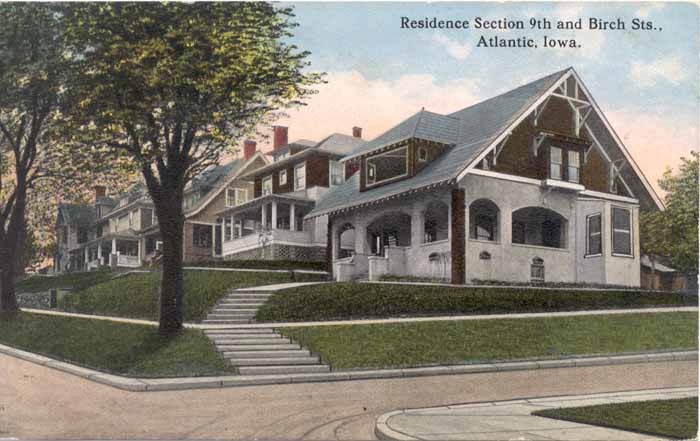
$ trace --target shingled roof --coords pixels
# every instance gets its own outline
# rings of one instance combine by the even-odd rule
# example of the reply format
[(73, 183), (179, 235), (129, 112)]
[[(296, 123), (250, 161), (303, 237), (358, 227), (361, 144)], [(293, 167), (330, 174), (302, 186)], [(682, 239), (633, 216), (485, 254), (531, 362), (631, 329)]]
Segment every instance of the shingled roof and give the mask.
[(84, 204), (76, 204), (60, 203), (58, 207), (59, 219), (63, 221), (62, 225), (74, 225), (80, 227), (89, 227), (95, 222), (95, 210), (93, 206)]
[(450, 146), (446, 151), (411, 178), (391, 183), (361, 192), (359, 190), (359, 173), (355, 174), (344, 183), (329, 190), (318, 202), (308, 216), (313, 217), (368, 204), (401, 194), (417, 190), (445, 184), (455, 180), (462, 171), (472, 162), (525, 111), (566, 73), (568, 69), (547, 76), (490, 99), (481, 102), (448, 115), (442, 115), (422, 110), (376, 138), (360, 146), (342, 160), (347, 160), (381, 150), (404, 140), (414, 138), (439, 142)]

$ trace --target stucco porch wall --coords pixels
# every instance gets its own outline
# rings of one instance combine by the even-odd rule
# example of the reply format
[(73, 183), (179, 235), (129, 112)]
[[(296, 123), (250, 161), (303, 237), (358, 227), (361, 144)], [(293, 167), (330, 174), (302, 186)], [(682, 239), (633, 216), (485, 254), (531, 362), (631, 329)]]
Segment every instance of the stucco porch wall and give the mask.
[[(332, 245), (334, 268), (337, 268), (339, 239), (339, 233), (343, 227), (349, 224), (355, 228), (353, 270), (355, 277), (368, 277), (368, 258), (371, 254), (371, 247), (368, 241), (367, 227), (375, 220), (387, 214), (401, 213), (411, 217), (411, 245), (406, 247), (387, 248), (391, 262), (387, 262), (387, 274), (424, 277), (448, 278), (450, 273), (449, 212), (451, 201), (449, 188), (442, 189), (395, 199), (375, 205), (354, 210), (350, 212), (332, 216)], [(447, 239), (424, 244), (424, 217), (427, 207), (434, 201), (444, 203), (448, 209), (448, 235)], [(442, 260), (438, 270), (436, 262), (430, 262), (430, 255), (440, 254)], [(347, 262), (344, 262), (342, 273), (345, 278), (348, 273)]]

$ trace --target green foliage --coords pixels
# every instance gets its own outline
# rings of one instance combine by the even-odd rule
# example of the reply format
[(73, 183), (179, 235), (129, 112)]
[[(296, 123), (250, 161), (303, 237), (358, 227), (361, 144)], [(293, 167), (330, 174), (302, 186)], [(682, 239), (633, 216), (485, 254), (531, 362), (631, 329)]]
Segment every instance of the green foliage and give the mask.
[[(66, 295), (63, 299), (61, 307), (66, 310), (82, 313), (148, 319), (158, 318), (160, 273), (150, 273), (148, 274), (131, 274), (91, 286), (84, 290)], [(251, 286), (290, 282), (291, 275), (286, 273), (237, 272), (189, 270), (184, 273), (184, 320), (189, 321), (201, 321), (210, 309), (227, 290)]]
[(198, 330), (185, 330), (174, 337), (164, 337), (158, 334), (156, 327), (68, 317), (40, 315), (20, 312), (11, 316), (0, 316), (0, 343), (52, 357), (110, 373), (141, 377), (172, 377), (185, 376), (230, 375), (234, 373), (216, 353), (210, 340)]
[(699, 194), (698, 169), (699, 165), (697, 152), (691, 152), (691, 158), (682, 157), (679, 170), (675, 174), (671, 169), (667, 169), (659, 182), (660, 187), (667, 192), (665, 199), (666, 210), (642, 213), (640, 221), (641, 237), (641, 245), (644, 253), (659, 257), (670, 266), (681, 271), (689, 273), (698, 273), (698, 218)]
[(698, 305), (697, 296), (688, 296), (677, 293), (608, 290), (602, 291), (563, 289), (505, 288), (480, 288), (354, 283), (329, 283), (298, 287), (277, 292), (258, 311), (256, 319), (260, 321), (301, 321), (380, 317), (468, 314), (483, 314), (537, 312), (682, 305)]
[(575, 355), (690, 348), (697, 348), (697, 313), (669, 313), (558, 317), (553, 318), (446, 321), (283, 328), (282, 333), (322, 356), (334, 369), (407, 367), (431, 364), (453, 364), (457, 363), (556, 357)]
[(53, 288), (60, 289), (71, 289), (76, 291), (85, 289), (91, 286), (110, 280), (115, 274), (107, 270), (99, 270), (101, 271), (80, 272), (55, 275), (33, 275), (18, 281), (16, 284), (16, 290), (21, 293), (46, 291)]
[(698, 427), (698, 397), (667, 400), (658, 400), (566, 408), (540, 410), (533, 413), (534, 415), (630, 431), (639, 432), (661, 436), (682, 439), (692, 439), (697, 437)]
[(326, 271), (326, 262), (312, 262), (285, 260), (217, 260), (215, 261), (204, 261), (188, 263), (185, 266), (224, 268), (257, 269), (284, 270), (305, 270)]

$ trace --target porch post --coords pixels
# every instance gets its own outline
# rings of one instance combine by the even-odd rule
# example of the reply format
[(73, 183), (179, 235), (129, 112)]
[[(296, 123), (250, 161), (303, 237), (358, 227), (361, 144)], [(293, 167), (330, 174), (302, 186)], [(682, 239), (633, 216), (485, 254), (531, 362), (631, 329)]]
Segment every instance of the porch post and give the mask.
[(456, 188), (452, 190), (451, 199), (451, 251), (452, 257), (451, 280), (452, 284), (465, 284), (465, 254), (466, 250), (465, 223), (465, 194), (464, 189)]
[(262, 229), (263, 231), (266, 229), (267, 223), (267, 214), (266, 205), (268, 204), (262, 204), (261, 207), (261, 217)]
[[(215, 256), (216, 244), (216, 229), (217, 225), (212, 225), (212, 256)], [(223, 230), (222, 232), (222, 239), (223, 237)]]
[(89, 245), (85, 247), (84, 252), (84, 263), (86, 271), (88, 269), (89, 255)]
[(294, 203), (290, 203), (289, 215), (290, 217), (290, 231), (296, 231), (296, 226), (295, 209), (295, 205)]
[(112, 240), (112, 254), (116, 254), (117, 252), (117, 245), (116, 240), (114, 237)]
[(144, 248), (142, 244), (142, 239), (138, 239), (137, 242), (137, 254), (139, 261), (139, 263), (143, 262), (143, 250)]
[(102, 265), (102, 248), (101, 241), (98, 241), (97, 244), (97, 255), (98, 265)]
[(278, 225), (277, 224), (277, 202), (273, 200), (272, 203), (271, 216), (272, 230), (277, 229)]
[(332, 219), (331, 215), (328, 215), (327, 232), (326, 260), (326, 267), (327, 272), (331, 275), (331, 280), (334, 280), (333, 269), (333, 226)]

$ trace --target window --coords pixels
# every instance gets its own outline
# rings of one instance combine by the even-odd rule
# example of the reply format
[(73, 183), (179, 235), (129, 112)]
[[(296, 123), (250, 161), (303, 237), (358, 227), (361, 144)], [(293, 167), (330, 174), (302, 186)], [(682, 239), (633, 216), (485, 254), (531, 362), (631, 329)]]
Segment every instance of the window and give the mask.
[(141, 228), (147, 228), (152, 226), (153, 224), (153, 210), (151, 209), (142, 209), (141, 212)]
[(481, 199), (472, 203), (469, 208), (470, 222), (470, 238), (478, 240), (493, 241), (497, 240), (498, 228), (498, 208), (491, 200)]
[(306, 165), (307, 164), (303, 163), (298, 165), (294, 167), (294, 190), (302, 190), (306, 188)]
[(422, 162), (423, 162), (427, 161), (428, 157), (428, 153), (426, 148), (421, 147), (419, 148), (418, 149), (418, 160)]
[(562, 180), (562, 167), (563, 163), (562, 150), (561, 148), (552, 146), (550, 149), (550, 170), (549, 174), (550, 178), (555, 179)]
[(272, 181), (272, 176), (268, 176), (263, 179), (262, 184), (262, 194), (263, 196), (267, 195), (272, 194), (273, 190)]
[(224, 219), (224, 241), (228, 241), (232, 240), (232, 218), (228, 217)]
[(286, 169), (284, 170), (279, 171), (279, 185), (286, 185), (287, 183), (287, 171)]
[(61, 243), (63, 244), (67, 244), (68, 242), (68, 234), (69, 232), (68, 227), (61, 227), (60, 231)]
[(209, 225), (193, 225), (193, 246), (200, 248), (210, 248), (212, 245), (212, 227)]
[(237, 206), (243, 204), (247, 201), (247, 189), (233, 188), (229, 188), (226, 190), (225, 203), (227, 207)]
[(366, 163), (366, 185), (373, 185), (385, 181), (404, 176), (408, 173), (408, 162), (407, 147), (403, 147), (367, 158)]
[(600, 255), (602, 252), (601, 218), (600, 213), (587, 216), (586, 226), (587, 230), (587, 243), (586, 254), (587, 256)]
[(632, 256), (631, 212), (628, 209), (617, 207), (612, 207), (612, 253), (614, 254)]
[(567, 178), (569, 182), (578, 183), (579, 181), (580, 155), (578, 151), (570, 150), (569, 152), (568, 150)]
[(343, 166), (337, 161), (329, 161), (329, 165), (330, 173), (329, 171), (330, 179), (330, 186), (337, 185), (341, 185), (344, 181), (343, 170)]

